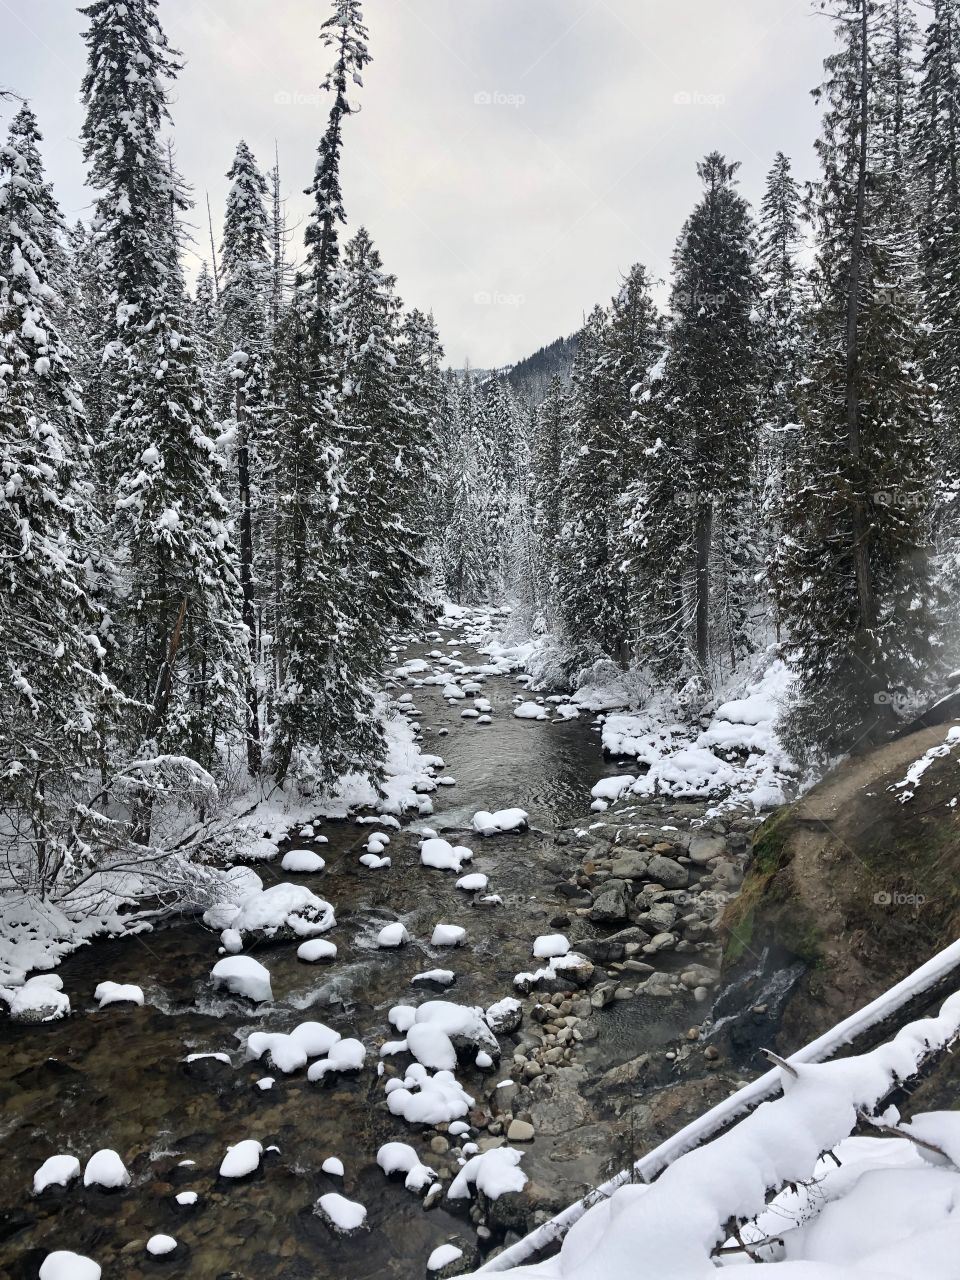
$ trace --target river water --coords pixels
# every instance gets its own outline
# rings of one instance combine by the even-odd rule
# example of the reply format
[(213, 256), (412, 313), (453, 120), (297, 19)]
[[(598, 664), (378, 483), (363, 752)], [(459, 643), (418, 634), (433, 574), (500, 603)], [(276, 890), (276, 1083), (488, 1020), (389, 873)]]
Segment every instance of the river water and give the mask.
[[(530, 942), (559, 916), (556, 829), (589, 810), (592, 784), (621, 767), (604, 763), (592, 717), (545, 723), (518, 720), (511, 713), (520, 686), (511, 676), (488, 677), (483, 693), (494, 704), (492, 725), (463, 720), (435, 686), (413, 689), (427, 751), (441, 755), (458, 786), (438, 789), (430, 825), (443, 832), (466, 828), (475, 810), (519, 806), (530, 812), (531, 832), (489, 839), (465, 838), (503, 907), (480, 910), (454, 884), (454, 875), (421, 868), (415, 832), (392, 833), (390, 870), (369, 872), (356, 861), (371, 828), (347, 822), (316, 822), (330, 843), (315, 846), (328, 862), (320, 875), (291, 876), (275, 865), (256, 867), (266, 882), (303, 881), (336, 907), (338, 958), (332, 966), (301, 964), (291, 943), (260, 946), (255, 954), (271, 971), (275, 1004), (258, 1008), (214, 992), (208, 974), (218, 955), (218, 938), (194, 919), (178, 920), (139, 937), (95, 943), (68, 958), (59, 969), (74, 1012), (67, 1020), (37, 1027), (0, 1023), (0, 1276), (33, 1280), (47, 1252), (68, 1248), (98, 1260), (106, 1277), (187, 1276), (200, 1280), (354, 1280), (422, 1277), (429, 1252), (450, 1239), (472, 1248), (475, 1232), (466, 1216), (441, 1205), (428, 1211), (400, 1182), (387, 1181), (375, 1162), (381, 1142), (408, 1141), (448, 1179), (454, 1158), (432, 1155), (426, 1137), (387, 1113), (375, 1066), (380, 1043), (395, 1036), (385, 1013), (395, 1003), (436, 997), (409, 986), (413, 974), (442, 965), (458, 973), (448, 999), (485, 1006), (513, 992), (513, 975), (531, 967)], [(368, 1044), (367, 1067), (357, 1075), (321, 1085), (244, 1060), (243, 1041), (255, 1029), (286, 1031), (310, 1017)], [(523, 1167), (554, 1196), (554, 1208), (618, 1165), (623, 1150), (606, 1150), (601, 1134), (581, 1155), (574, 1132), (539, 1138), (528, 1148)], [(678, 1035), (690, 1011), (641, 1001), (606, 1011), (606, 1032), (589, 1050), (598, 1071)], [(78, 1185), (31, 1195), (32, 1174), (51, 1154), (72, 1153), (82, 1161), (104, 1146), (118, 1151), (133, 1177), (129, 1189), (112, 1194)], [(368, 1230), (349, 1238), (337, 1238), (313, 1209), (319, 1195), (336, 1190), (368, 1207)], [(252, 1137), (268, 1148), (261, 1171), (250, 1181), (228, 1183), (216, 1175), (228, 1145)], [(147, 1005), (95, 1008), (93, 988), (105, 979), (142, 985)], [(438, 921), (465, 925), (469, 944), (455, 952), (434, 950), (426, 943)], [(414, 941), (401, 951), (379, 951), (373, 939), (384, 922), (402, 919)], [(172, 1235), (179, 1247), (164, 1259), (150, 1258), (144, 1244), (154, 1232)], [(484, 1083), (478, 1071), (460, 1069), (460, 1082), (482, 1103)], [(418, 657), (437, 647), (453, 655), (448, 633), (399, 656)], [(331, 1155), (344, 1160), (345, 1180), (324, 1175), (320, 1166)], [(232, 1062), (183, 1062), (187, 1054), (225, 1052)], [(463, 643), (461, 661), (480, 664), (486, 659)], [(194, 1207), (177, 1205), (177, 1191), (197, 1191)], [(255, 1082), (271, 1073), (275, 1087), (263, 1092)], [(507, 1045), (498, 1079), (511, 1062)]]

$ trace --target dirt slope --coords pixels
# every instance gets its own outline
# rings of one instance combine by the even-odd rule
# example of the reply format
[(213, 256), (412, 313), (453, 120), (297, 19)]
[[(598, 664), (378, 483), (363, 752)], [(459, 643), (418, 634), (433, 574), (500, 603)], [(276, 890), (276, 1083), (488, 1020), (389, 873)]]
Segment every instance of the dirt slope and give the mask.
[(780, 1035), (781, 1048), (792, 1049), (869, 1001), (960, 934), (960, 743), (932, 762), (910, 799), (903, 799), (910, 789), (898, 787), (915, 761), (945, 743), (949, 725), (938, 725), (920, 730), (845, 763), (799, 801), (777, 813), (756, 832), (753, 863), (741, 896), (726, 916), (725, 968), (731, 976), (756, 961), (766, 947), (784, 964), (799, 958), (809, 965), (786, 1005)]

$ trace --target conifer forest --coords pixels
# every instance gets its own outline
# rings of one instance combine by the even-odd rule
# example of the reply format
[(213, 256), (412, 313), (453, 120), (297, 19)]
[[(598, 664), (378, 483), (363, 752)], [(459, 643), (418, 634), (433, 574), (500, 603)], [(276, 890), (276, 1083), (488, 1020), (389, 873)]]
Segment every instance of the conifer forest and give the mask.
[[(646, 55), (627, 30), (692, 42), (725, 24), (708, 0), (10, 0), (0, 13), (0, 1274), (13, 1280), (447, 1280), (497, 1272), (531, 1280), (690, 1280), (730, 1266), (779, 1268), (785, 1280), (960, 1280), (960, 1126), (947, 1052), (960, 1039), (960, 0), (723, 0), (732, 33), (719, 43), (717, 81), (800, 75), (813, 95), (773, 95), (750, 137), (721, 126), (724, 98), (676, 91), (615, 97), (617, 67)], [(415, 187), (438, 169), (451, 196), (434, 225), (505, 183), (500, 219), (470, 223), (492, 248), (554, 227), (525, 209), (556, 159), (525, 121), (524, 97), (480, 89), (472, 99), (524, 145), (529, 185), (425, 111), (420, 134), (392, 131), (379, 69), (403, 57), (398, 31), (430, 49), (425, 64), (466, 79), (480, 42), (506, 57), (517, 41), (538, 60), (583, 57), (556, 73), (556, 127), (624, 130), (647, 197), (633, 206), (619, 269), (591, 272), (604, 255), (603, 191), (559, 238), (560, 251), (529, 252), (559, 318), (552, 329), (525, 315), (522, 279), (514, 295), (453, 269), (436, 300), (427, 292), (442, 266), (406, 282), (390, 269), (402, 232), (426, 263), (441, 235), (418, 223)], [(311, 125), (264, 148), (261, 130), (212, 149), (233, 128), (229, 94), (219, 120), (190, 118), (178, 88), (193, 65), (243, 91), (232, 53), (213, 33), (234, 25), (257, 50), (266, 84), (277, 47), (309, 33)], [(670, 111), (695, 123), (669, 158), (647, 156)], [(806, 66), (777, 29), (808, 22), (821, 54)], [(359, 129), (383, 131), (380, 150), (360, 152)], [(663, 238), (679, 188), (688, 206)]]

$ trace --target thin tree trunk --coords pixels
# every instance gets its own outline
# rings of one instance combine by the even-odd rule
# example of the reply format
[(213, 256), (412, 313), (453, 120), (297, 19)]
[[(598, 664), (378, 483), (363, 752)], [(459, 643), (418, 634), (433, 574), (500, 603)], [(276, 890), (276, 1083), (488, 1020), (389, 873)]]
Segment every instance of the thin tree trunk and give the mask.
[(238, 388), (237, 397), (238, 447), (237, 456), (240, 506), (239, 527), (240, 575), (242, 599), (241, 615), (248, 632), (250, 667), (246, 682), (246, 733), (248, 770), (253, 777), (259, 774), (262, 761), (258, 698), (254, 673), (256, 658), (256, 623), (253, 578), (253, 545), (249, 453), (249, 433), (244, 393)]
[(713, 502), (701, 498), (697, 506), (696, 521), (696, 649), (698, 662), (705, 671), (708, 667), (709, 657), (710, 558), (713, 524)]

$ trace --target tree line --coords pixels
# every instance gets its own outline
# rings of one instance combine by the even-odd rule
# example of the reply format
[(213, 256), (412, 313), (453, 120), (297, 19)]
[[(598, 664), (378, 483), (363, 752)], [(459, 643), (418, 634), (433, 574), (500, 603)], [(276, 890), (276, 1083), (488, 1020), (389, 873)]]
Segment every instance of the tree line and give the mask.
[(166, 837), (170, 807), (207, 813), (216, 788), (251, 776), (312, 790), (355, 770), (377, 772), (385, 750), (377, 684), (393, 636), (417, 624), (431, 607), (431, 565), (425, 549), (432, 457), (443, 393), (442, 352), (431, 317), (405, 308), (368, 232), (362, 227), (344, 244), (340, 169), (344, 135), (370, 54), (359, 0), (335, 0), (319, 34), (333, 64), (324, 83), (331, 109), (316, 157), (302, 268), (292, 271), (277, 170), (266, 177), (245, 141), (235, 148), (220, 249), (190, 295), (182, 265), (190, 192), (177, 169), (167, 101), (182, 61), (160, 27), (156, 0), (96, 0), (86, 5), (83, 153), (96, 202), (90, 223), (67, 227), (44, 172), (38, 119), (24, 102), (0, 151), (0, 611), (0, 837), (23, 882), (45, 890), (65, 874), (79, 874), (107, 849), (146, 859)]
[[(697, 168), (704, 188), (676, 243), (667, 313), (655, 306), (652, 279), (642, 264), (630, 268), (610, 305), (593, 309), (576, 338), (572, 380), (557, 375), (532, 415), (514, 405), (516, 432), (462, 544), (480, 550), (484, 530), (503, 548), (487, 509), (512, 504), (527, 524), (512, 574), (537, 628), (556, 636), (568, 673), (605, 659), (649, 673), (652, 686), (672, 691), (679, 707), (695, 710), (751, 655), (776, 643), (797, 674), (782, 732), (799, 758), (827, 757), (882, 738), (930, 696), (953, 659), (960, 478), (960, 2), (937, 0), (922, 33), (907, 0), (823, 0), (819, 7), (835, 26), (836, 43), (815, 96), (823, 109), (818, 178), (801, 186), (785, 154), (775, 156), (757, 212), (737, 190), (737, 164), (711, 152)], [(473, 469), (479, 475), (498, 430), (470, 405), (495, 393), (464, 376), (448, 395), (447, 420), (474, 423)], [(495, 595), (511, 577), (491, 552), (480, 575), (449, 554), (442, 567), (449, 590), (482, 595), (485, 572)], [(453, 485), (473, 484), (470, 468), (459, 467)]]

